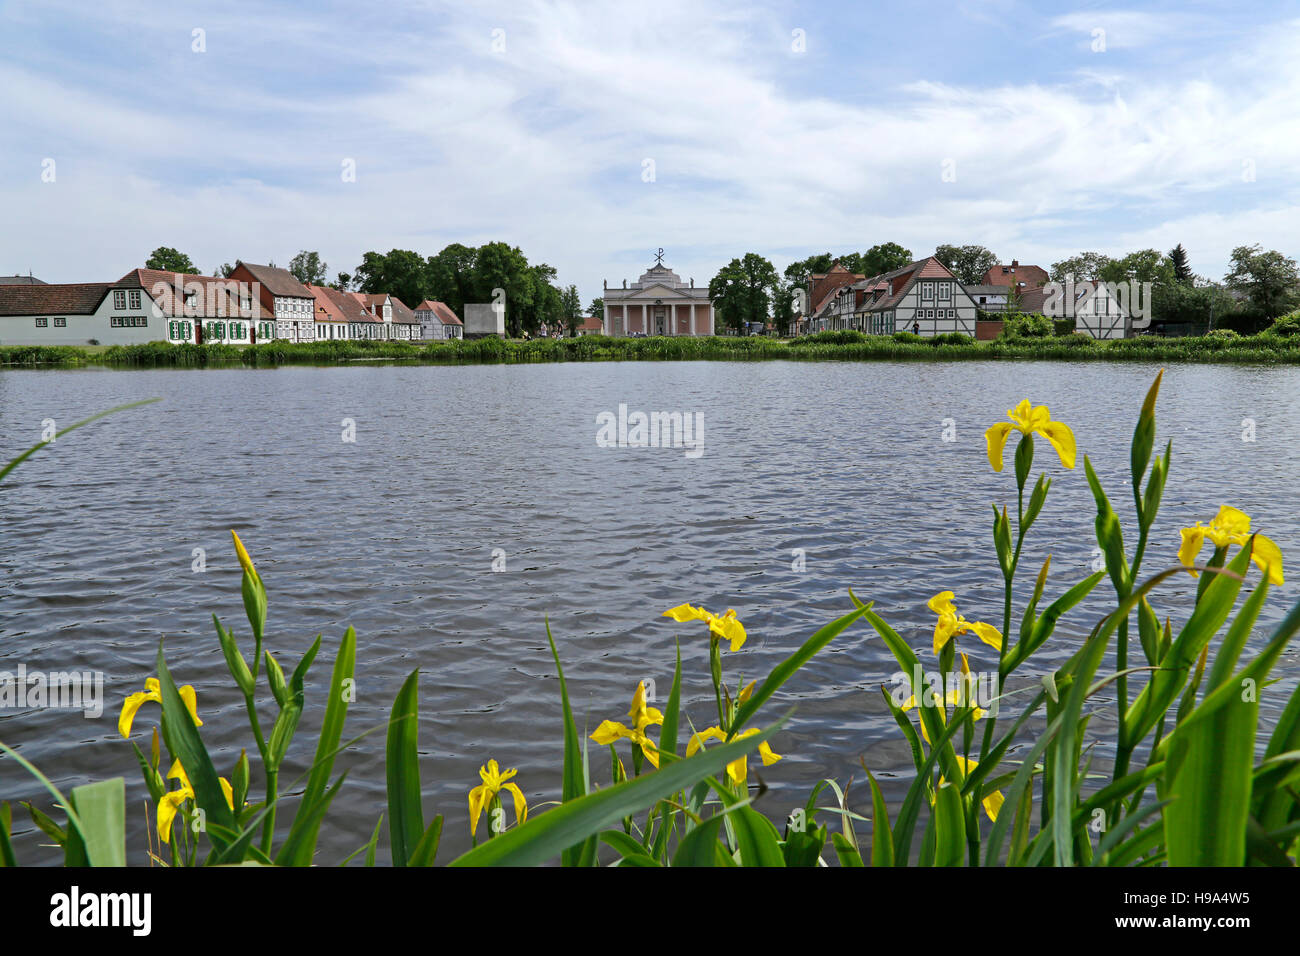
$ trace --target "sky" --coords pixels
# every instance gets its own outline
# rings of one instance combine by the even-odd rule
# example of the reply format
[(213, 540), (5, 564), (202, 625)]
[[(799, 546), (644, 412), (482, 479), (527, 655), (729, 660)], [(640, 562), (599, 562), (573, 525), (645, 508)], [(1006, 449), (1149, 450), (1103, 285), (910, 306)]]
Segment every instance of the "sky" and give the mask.
[(576, 2), (193, 2), (0, 0), (0, 274), (31, 273), (49, 282), (110, 281), (139, 266), (157, 246), (178, 247), (206, 274), (235, 259), (284, 265), (300, 250), (317, 250), (333, 274), (353, 271), (366, 250), (412, 249), (429, 256), (450, 243), (508, 242), (578, 286), (584, 303), (648, 268), (658, 247), (680, 276), (705, 283), (732, 258), (757, 251), (779, 268), (813, 253), (858, 251), (892, 240), (922, 258), (941, 243), (986, 245), (1004, 261), (1049, 265), (1086, 249), (1112, 254), (1184, 244), (1196, 273), (1221, 279), (1234, 247), (1256, 243), (1300, 256), (1300, 5), (1293, 3), (1074, 4), (971, 0), (946, 3)]

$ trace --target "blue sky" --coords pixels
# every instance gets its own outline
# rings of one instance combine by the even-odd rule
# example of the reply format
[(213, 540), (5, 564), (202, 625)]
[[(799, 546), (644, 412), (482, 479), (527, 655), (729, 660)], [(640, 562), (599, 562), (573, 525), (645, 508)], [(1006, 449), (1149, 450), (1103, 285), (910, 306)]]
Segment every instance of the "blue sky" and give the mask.
[(705, 283), (728, 259), (754, 250), (783, 265), (814, 252), (859, 250), (896, 240), (921, 257), (941, 243), (981, 243), (1004, 259), (1045, 265), (1085, 249), (1114, 254), (1183, 242), (1198, 274), (1221, 278), (1233, 246), (1254, 243), (1299, 255), (1300, 8), (1293, 4), (1073, 4), (967, 0), (953, 3), (509, 2), (287, 3), (0, 0), (0, 210), (0, 274), (30, 271), (49, 282), (105, 281), (138, 267), (156, 245), (177, 246), (206, 271), (236, 259), (284, 264), (300, 249), (318, 250), (333, 272), (352, 271), (367, 249), (411, 248), (430, 255), (450, 242), (508, 241), (578, 285), (584, 301), (644, 270), (657, 246), (680, 274)]

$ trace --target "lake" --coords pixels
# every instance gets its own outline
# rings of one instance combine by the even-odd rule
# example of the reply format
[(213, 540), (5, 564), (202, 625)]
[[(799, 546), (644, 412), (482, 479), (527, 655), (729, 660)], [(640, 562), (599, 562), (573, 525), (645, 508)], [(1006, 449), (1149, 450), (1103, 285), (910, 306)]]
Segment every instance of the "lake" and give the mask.
[[(661, 707), (671, 684), (674, 636), (681, 636), (687, 712), (700, 729), (715, 722), (704, 625), (675, 625), (660, 612), (683, 602), (737, 611), (751, 637), (742, 652), (722, 658), (729, 685), (763, 676), (820, 626), (852, 609), (850, 586), (931, 662), (932, 594), (951, 588), (965, 617), (1001, 625), (1001, 581), (991, 543), (989, 502), (1016, 504), (1013, 475), (989, 470), (982, 432), (1026, 396), (1075, 429), (1080, 466), (1068, 472), (1041, 438), (1035, 468), (1056, 478), (1042, 518), (1026, 543), (1019, 608), (1045, 555), (1052, 553), (1051, 598), (1092, 571), (1094, 507), (1081, 462), (1089, 454), (1134, 540), (1127, 451), (1140, 402), (1158, 367), (1129, 363), (596, 363), (519, 366), (394, 366), (205, 370), (8, 370), (0, 372), (0, 460), (38, 442), (46, 418), (62, 427), (110, 406), (158, 395), (162, 403), (123, 412), (66, 436), (22, 465), (0, 489), (0, 671), (103, 671), (105, 711), (97, 720), (60, 710), (0, 709), (0, 741), (17, 747), (62, 789), (109, 776), (127, 777), (130, 862), (146, 863), (145, 792), (130, 746), (115, 730), (122, 699), (151, 677), (160, 638), (176, 681), (196, 686), (205, 742), (225, 776), (244, 747), (256, 751), (210, 620), (214, 611), (252, 653), (229, 530), (237, 529), (269, 589), (268, 644), (288, 671), (318, 633), (330, 660), (348, 624), (358, 632), (357, 693), (344, 738), (377, 728), (335, 766), (353, 768), (321, 836), (317, 861), (333, 865), (367, 841), (385, 804), (382, 727), (405, 674), (419, 667), (425, 813), (446, 815), (441, 862), (469, 846), (466, 796), (489, 757), (520, 771), (517, 780), (535, 807), (559, 797), (562, 748), (558, 687), (544, 632), (548, 617), (562, 657), (580, 730), (625, 717), (637, 680), (654, 680)], [(1169, 366), (1160, 395), (1158, 445), (1174, 440), (1173, 469), (1143, 570), (1174, 564), (1180, 528), (1233, 503), (1282, 547), (1291, 577), (1300, 577), (1299, 368)], [(771, 789), (759, 804), (774, 820), (797, 807), (820, 778), (856, 779), (850, 802), (868, 812), (862, 760), (897, 802), (912, 779), (909, 752), (879, 693), (897, 668), (869, 626), (858, 623), (817, 657), (763, 711), (769, 720), (797, 708), (773, 747), (785, 760), (760, 772)], [(597, 417), (625, 411), (702, 413), (703, 450), (601, 446)], [(51, 799), (12, 761), (0, 760), (0, 798), (14, 803), (20, 862), (58, 862), (16, 801)], [(1025, 684), (1066, 659), (1105, 607), (1106, 581), (1023, 673)], [(313, 749), (330, 665), (318, 661), (307, 682), (308, 708), (281, 780), (302, 773)], [(1294, 649), (1278, 663), (1282, 684), (1262, 697), (1264, 721), (1275, 721), (1300, 672)], [(1184, 614), (1195, 581), (1179, 574), (1155, 602), (1158, 613)], [(1262, 623), (1273, 625), (1295, 599), (1293, 582), (1271, 598)], [(160, 709), (146, 704), (132, 737), (145, 749)], [(995, 651), (966, 638), (974, 670), (995, 666)], [(593, 777), (608, 781), (608, 754), (592, 744)], [(195, 549), (205, 549), (206, 571), (194, 571)], [(1106, 730), (1113, 703), (1093, 725)]]

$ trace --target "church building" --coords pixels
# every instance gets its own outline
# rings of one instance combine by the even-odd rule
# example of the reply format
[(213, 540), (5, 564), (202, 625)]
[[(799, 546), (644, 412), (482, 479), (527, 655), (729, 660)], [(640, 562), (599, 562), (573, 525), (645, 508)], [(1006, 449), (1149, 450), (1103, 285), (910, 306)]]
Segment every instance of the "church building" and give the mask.
[(610, 336), (649, 335), (672, 336), (706, 336), (715, 334), (715, 315), (707, 286), (696, 287), (694, 279), (685, 282), (663, 263), (663, 250), (659, 249), (654, 264), (634, 282), (623, 281), (623, 288), (611, 288), (606, 281), (603, 294), (604, 306), (603, 326), (605, 334)]

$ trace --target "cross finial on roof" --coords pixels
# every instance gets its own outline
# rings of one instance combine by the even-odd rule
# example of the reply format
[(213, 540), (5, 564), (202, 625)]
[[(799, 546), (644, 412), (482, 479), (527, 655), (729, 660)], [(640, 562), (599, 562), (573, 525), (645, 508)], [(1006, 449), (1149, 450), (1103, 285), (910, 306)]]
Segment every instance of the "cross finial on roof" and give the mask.
[(657, 249), (656, 258), (656, 266), (663, 266), (664, 249), (661, 247)]

